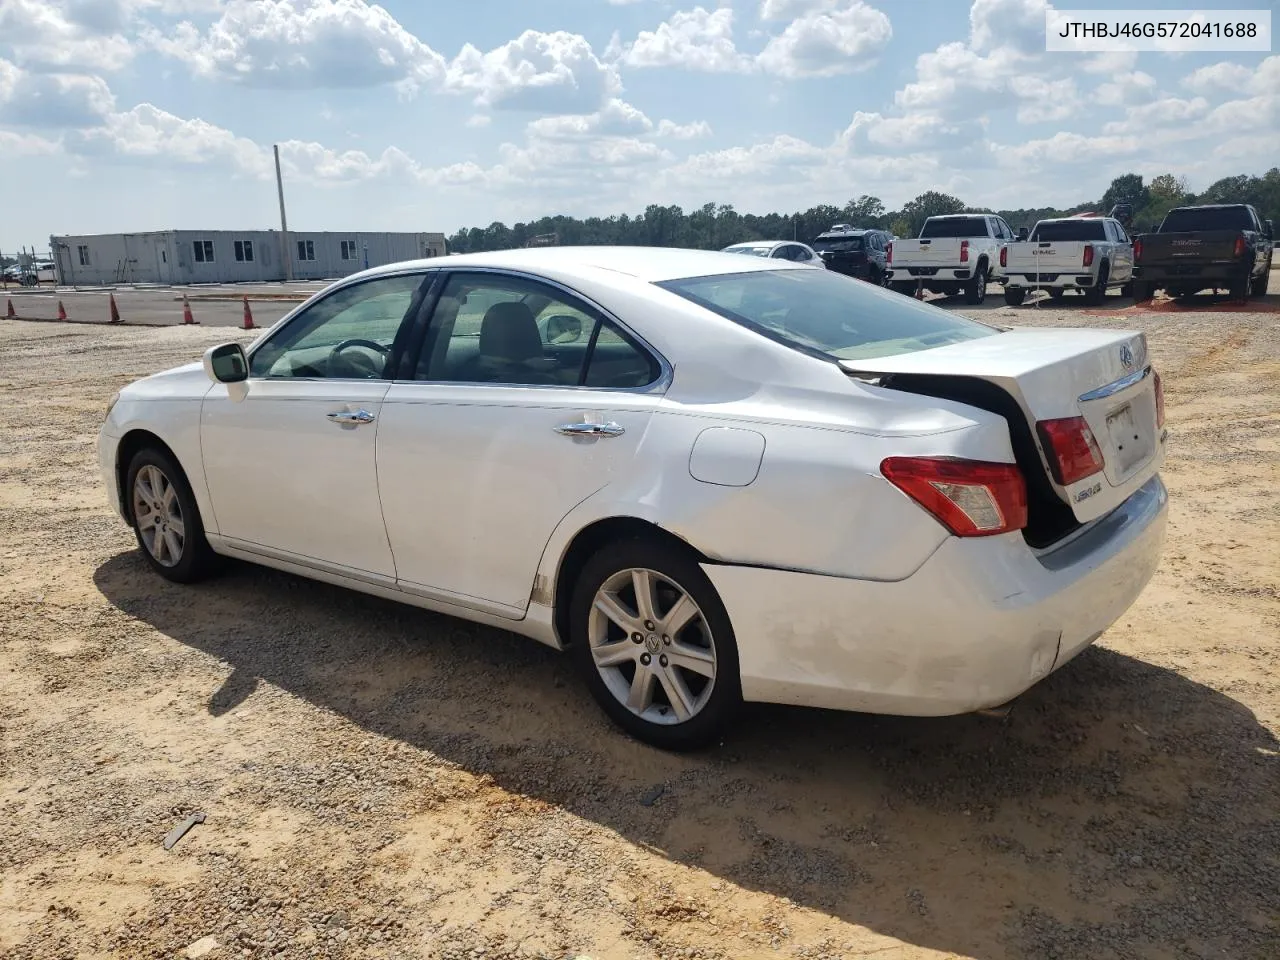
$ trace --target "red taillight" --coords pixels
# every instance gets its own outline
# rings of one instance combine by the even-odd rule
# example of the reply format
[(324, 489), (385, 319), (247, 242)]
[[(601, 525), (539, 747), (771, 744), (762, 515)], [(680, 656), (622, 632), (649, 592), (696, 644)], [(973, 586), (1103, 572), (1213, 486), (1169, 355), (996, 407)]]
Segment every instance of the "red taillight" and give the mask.
[(969, 240), (962, 240), (960, 247), (960, 263), (968, 262), (969, 256)]
[(1165, 407), (1162, 381), (1160, 375), (1153, 370), (1157, 428), (1163, 428), (1165, 421)]
[(1055, 479), (1060, 485), (1067, 486), (1099, 472), (1103, 468), (1104, 459), (1091, 430), (1082, 416), (1037, 422), (1037, 429)]
[(1083, 266), (1087, 267), (1091, 266), (1094, 260), (1094, 247), (1091, 245), (1086, 245), (1083, 250)]
[(1233, 256), (1240, 257), (1244, 255), (1246, 247), (1245, 237), (1241, 234), (1236, 238), (1233, 250)]
[(952, 458), (890, 457), (880, 463), (881, 474), (936, 518), (955, 535), (963, 537), (988, 536), (1020, 529), (1027, 524), (1027, 496), (1024, 478), (1015, 464), (975, 461)]
[(1133, 252), (1135, 262), (1141, 260), (1143, 251), (1143, 241), (1140, 239), (1134, 239)]
[(890, 264), (893, 262), (893, 244), (891, 241), (887, 246), (887, 257), (886, 255), (887, 263)]
[(1002, 247), (1000, 253), (999, 261), (1001, 267), (1007, 267), (1008, 259), (1008, 247)]

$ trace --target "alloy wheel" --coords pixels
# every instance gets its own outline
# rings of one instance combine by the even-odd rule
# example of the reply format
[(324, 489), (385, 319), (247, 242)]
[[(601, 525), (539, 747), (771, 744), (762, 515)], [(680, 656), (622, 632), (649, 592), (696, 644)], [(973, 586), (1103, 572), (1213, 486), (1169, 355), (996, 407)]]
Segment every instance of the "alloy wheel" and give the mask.
[(631, 568), (612, 574), (596, 591), (588, 621), (588, 640), (594, 665), (608, 690), (629, 712), (648, 722), (666, 726), (686, 722), (703, 710), (710, 699), (716, 682), (716, 649), (709, 623), (693, 597), (673, 580), (654, 570)]
[(161, 469), (151, 463), (138, 470), (134, 483), (132, 501), (135, 522), (144, 547), (155, 561), (165, 567), (174, 567), (181, 561), (185, 544), (185, 526), (177, 490)]

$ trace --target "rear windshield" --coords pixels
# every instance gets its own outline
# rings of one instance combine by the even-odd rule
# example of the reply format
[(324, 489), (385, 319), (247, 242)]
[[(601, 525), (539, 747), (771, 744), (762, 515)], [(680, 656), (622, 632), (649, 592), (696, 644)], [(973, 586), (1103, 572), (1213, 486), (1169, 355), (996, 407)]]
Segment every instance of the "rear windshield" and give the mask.
[(989, 235), (987, 224), (983, 217), (961, 217), (944, 219), (929, 219), (924, 225), (919, 239), (946, 238), (984, 237)]
[(767, 257), (770, 253), (771, 247), (763, 245), (734, 245), (724, 249), (722, 252), (751, 255), (763, 257)]
[(1252, 230), (1255, 226), (1248, 210), (1242, 207), (1227, 207), (1225, 208), (1190, 208), (1171, 211), (1166, 217), (1159, 231), (1163, 233), (1223, 230)]
[(766, 271), (664, 281), (660, 286), (771, 339), (803, 351), (833, 359), (860, 359), (909, 353), (995, 334), (997, 329), (838, 273), (821, 270)]
[(1098, 220), (1068, 220), (1038, 224), (1029, 238), (1032, 241), (1106, 241), (1104, 222)]
[(862, 238), (817, 238), (811, 245), (813, 249), (819, 252), (853, 252), (860, 251), (863, 246)]

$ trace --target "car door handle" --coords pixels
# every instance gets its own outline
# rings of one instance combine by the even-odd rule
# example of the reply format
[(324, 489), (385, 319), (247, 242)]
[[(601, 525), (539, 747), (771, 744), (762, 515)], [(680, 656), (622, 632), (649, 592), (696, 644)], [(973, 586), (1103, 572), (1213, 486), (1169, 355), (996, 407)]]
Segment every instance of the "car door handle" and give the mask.
[(562, 424), (554, 428), (557, 433), (572, 437), (599, 437), (603, 438), (621, 436), (625, 431), (621, 425), (612, 421), (606, 422), (588, 423), (574, 423)]
[(375, 421), (375, 415), (363, 409), (359, 409), (354, 411), (343, 411), (331, 412), (327, 414), (328, 419), (335, 423), (342, 424), (365, 424)]

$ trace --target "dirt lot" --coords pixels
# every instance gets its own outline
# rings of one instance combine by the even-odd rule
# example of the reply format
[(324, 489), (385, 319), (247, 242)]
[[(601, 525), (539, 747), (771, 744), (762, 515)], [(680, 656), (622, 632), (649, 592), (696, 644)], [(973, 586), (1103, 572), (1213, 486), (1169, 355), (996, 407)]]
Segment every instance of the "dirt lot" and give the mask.
[[(108, 397), (132, 378), (193, 358), (204, 345), (237, 333), (199, 328), (119, 329), (0, 322), (0, 954), (9, 957), (308, 957), (883, 958), (1209, 958), (1273, 960), (1280, 955), (1280, 320), (1276, 313), (1176, 313), (1111, 318), (1060, 308), (982, 311), (1012, 323), (1141, 326), (1167, 383), (1172, 514), (1165, 562), (1144, 596), (1098, 645), (1031, 692), (1008, 719), (909, 720), (754, 707), (732, 741), (702, 756), (670, 756), (629, 741), (607, 725), (561, 656), (516, 637), (245, 565), (195, 589), (170, 586), (146, 571), (128, 532), (105, 506), (92, 448)], [(208, 814), (171, 852), (160, 840), (193, 810)]]

